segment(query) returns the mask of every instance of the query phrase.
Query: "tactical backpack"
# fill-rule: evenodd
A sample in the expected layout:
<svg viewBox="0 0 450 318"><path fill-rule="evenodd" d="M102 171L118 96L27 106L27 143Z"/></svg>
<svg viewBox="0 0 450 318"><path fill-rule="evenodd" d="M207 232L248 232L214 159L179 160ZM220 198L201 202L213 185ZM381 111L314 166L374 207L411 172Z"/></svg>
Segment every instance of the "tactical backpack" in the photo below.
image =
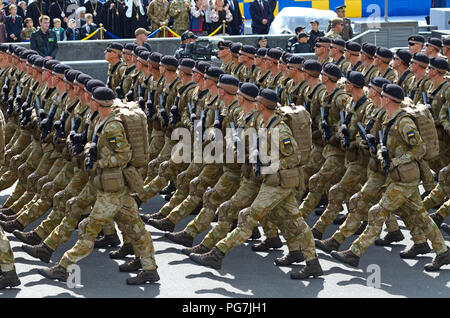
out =
<svg viewBox="0 0 450 318"><path fill-rule="evenodd" d="M301 166L308 163L311 150L312 146L312 135L311 120L310 113L302 106L286 106L278 108L283 116L283 120L290 128L299 148L299 156Z"/></svg>

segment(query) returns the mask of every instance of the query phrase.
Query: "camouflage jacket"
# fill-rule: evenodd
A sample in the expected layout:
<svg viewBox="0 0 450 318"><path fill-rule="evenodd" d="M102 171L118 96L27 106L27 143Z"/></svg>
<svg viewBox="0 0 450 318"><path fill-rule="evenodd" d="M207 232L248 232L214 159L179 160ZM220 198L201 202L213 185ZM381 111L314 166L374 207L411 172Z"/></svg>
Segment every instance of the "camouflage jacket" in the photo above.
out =
<svg viewBox="0 0 450 318"><path fill-rule="evenodd" d="M182 0L172 0L170 4L170 9L169 11L170 17L174 18L173 29L178 30L180 29L185 30L189 27L190 19L190 5L189 2ZM185 3L189 3L189 5L188 9L185 4Z"/></svg>
<svg viewBox="0 0 450 318"><path fill-rule="evenodd" d="M152 0L150 4L148 5L147 12L148 18L151 22L152 28L155 30L160 27L165 20L169 20L169 2L166 0L158 1L160 0Z"/></svg>

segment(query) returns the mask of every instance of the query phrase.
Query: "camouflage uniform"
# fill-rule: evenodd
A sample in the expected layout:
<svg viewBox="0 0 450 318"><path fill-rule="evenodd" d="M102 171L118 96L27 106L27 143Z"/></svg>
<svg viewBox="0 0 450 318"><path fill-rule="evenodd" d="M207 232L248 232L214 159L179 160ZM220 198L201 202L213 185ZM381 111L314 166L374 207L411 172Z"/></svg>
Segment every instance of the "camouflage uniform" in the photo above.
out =
<svg viewBox="0 0 450 318"><path fill-rule="evenodd" d="M185 32L189 28L190 19L190 2L182 0L174 0L170 2L170 7L169 11L170 17L174 19L174 22L172 27L174 32L181 36L181 34ZM187 8L185 3L189 4ZM180 12L177 11L180 10Z"/></svg>
<svg viewBox="0 0 450 318"><path fill-rule="evenodd" d="M126 69L126 65L124 62L120 61L113 65L110 64L108 67L107 80L107 86L115 92L115 88L120 85L120 83L121 79L124 74Z"/></svg>
<svg viewBox="0 0 450 318"><path fill-rule="evenodd" d="M379 73L378 69L372 63L372 64L371 64L363 69L362 74L363 74L365 78L365 82L366 86L370 84L371 79L375 77L380 76Z"/></svg>
<svg viewBox="0 0 450 318"><path fill-rule="evenodd" d="M164 145L164 133L162 130L160 121L156 112L148 121L148 126L152 128L150 139L150 144L149 149L150 153L149 158L150 162L158 156L162 149ZM154 92L153 108L156 109L159 104L159 95L162 94L165 85L165 81L162 76L158 81L152 80L150 85L150 89Z"/></svg>
<svg viewBox="0 0 450 318"><path fill-rule="evenodd" d="M427 74L424 74L421 78L417 79L414 75L414 79L413 83L411 83L412 87L409 91L408 97L410 97L414 105L418 104L419 103L423 103L422 98L422 92L426 92L431 89L432 84L431 80L428 78Z"/></svg>
<svg viewBox="0 0 450 318"><path fill-rule="evenodd" d="M404 73L398 76L398 80L395 84L399 85L403 89L405 96L408 96L410 92L414 87L413 84L414 80L414 76L408 68Z"/></svg>
<svg viewBox="0 0 450 318"><path fill-rule="evenodd" d="M333 62L341 69L342 74L348 74L345 72L350 69L351 65L351 64L347 59L346 61L345 56L343 56L338 60Z"/></svg>
<svg viewBox="0 0 450 318"><path fill-rule="evenodd" d="M152 33L162 26L162 22L169 19L169 2L166 0L158 1L160 0L153 0L148 6L147 11L147 15L150 22L151 20L151 31ZM163 37L163 33L161 29L161 31L157 33L154 37Z"/></svg>
<svg viewBox="0 0 450 318"><path fill-rule="evenodd" d="M338 33L334 30L331 30L325 34L325 37L332 39L343 39L343 37Z"/></svg>
<svg viewBox="0 0 450 318"><path fill-rule="evenodd" d="M380 76L388 80L392 83L396 83L398 80L398 76L397 71L389 67L383 72L384 73L379 72L379 76Z"/></svg>

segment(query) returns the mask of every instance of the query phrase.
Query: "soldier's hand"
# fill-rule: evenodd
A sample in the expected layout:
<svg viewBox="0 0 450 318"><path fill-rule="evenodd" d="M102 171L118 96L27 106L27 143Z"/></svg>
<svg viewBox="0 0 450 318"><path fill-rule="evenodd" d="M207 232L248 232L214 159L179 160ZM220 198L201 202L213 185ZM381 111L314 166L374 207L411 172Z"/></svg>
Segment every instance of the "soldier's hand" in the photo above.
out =
<svg viewBox="0 0 450 318"><path fill-rule="evenodd" d="M368 150L369 148L367 141L366 141L362 139L361 138L361 142L360 140L359 146L361 149Z"/></svg>

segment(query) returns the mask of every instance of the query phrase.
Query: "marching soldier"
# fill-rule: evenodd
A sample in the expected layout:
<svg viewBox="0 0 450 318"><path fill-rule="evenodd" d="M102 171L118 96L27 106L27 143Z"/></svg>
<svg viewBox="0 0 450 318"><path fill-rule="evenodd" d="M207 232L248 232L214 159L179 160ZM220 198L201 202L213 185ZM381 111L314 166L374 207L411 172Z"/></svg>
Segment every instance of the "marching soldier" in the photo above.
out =
<svg viewBox="0 0 450 318"><path fill-rule="evenodd" d="M372 78L378 76L379 72L377 68L374 64L374 60L377 48L373 44L365 43L362 45L361 56L361 60L364 67L362 72L365 78L366 83L366 87L369 84Z"/></svg>
<svg viewBox="0 0 450 318"><path fill-rule="evenodd" d="M394 55L393 66L394 70L396 70L398 75L398 81L395 83L404 89L405 97L409 95L410 91L413 87L414 75L409 68L412 56L410 52L406 50L399 49Z"/></svg>
<svg viewBox="0 0 450 318"><path fill-rule="evenodd" d="M408 46L409 52L413 55L416 53L421 53L423 49L425 42L425 38L421 35L414 34L408 38Z"/></svg>
<svg viewBox="0 0 450 318"><path fill-rule="evenodd" d="M396 83L398 78L398 75L396 71L390 67L390 64L394 56L392 52L387 48L382 47L378 47L375 56L374 65L377 69L379 73L380 76L385 78L387 79L392 83Z"/></svg>
<svg viewBox="0 0 450 318"><path fill-rule="evenodd" d="M347 61L350 62L347 69L343 69L341 73L346 74L350 70L360 72L362 73L364 69L364 65L362 61L361 52L362 47L359 43L355 42L347 42L345 46L345 54L344 54Z"/></svg>
<svg viewBox="0 0 450 318"><path fill-rule="evenodd" d="M333 61L331 57L329 56L330 52L330 49L331 41L329 38L325 37L320 37L316 39L316 42L314 46L314 52L318 58L319 63L323 66L327 63L331 63Z"/></svg>
<svg viewBox="0 0 450 318"><path fill-rule="evenodd" d="M349 69L350 65L350 64L346 59L344 55L345 49L346 44L344 40L338 39L333 39L331 44L330 47L330 56L333 60L333 63L337 65L340 69L343 74L345 74L344 72Z"/></svg>
<svg viewBox="0 0 450 318"><path fill-rule="evenodd" d="M126 66L121 60L122 53L123 49L123 45L119 43L115 42L110 42L104 52L105 58L109 64L108 71L107 86L114 90L120 83L121 79L125 72Z"/></svg>

